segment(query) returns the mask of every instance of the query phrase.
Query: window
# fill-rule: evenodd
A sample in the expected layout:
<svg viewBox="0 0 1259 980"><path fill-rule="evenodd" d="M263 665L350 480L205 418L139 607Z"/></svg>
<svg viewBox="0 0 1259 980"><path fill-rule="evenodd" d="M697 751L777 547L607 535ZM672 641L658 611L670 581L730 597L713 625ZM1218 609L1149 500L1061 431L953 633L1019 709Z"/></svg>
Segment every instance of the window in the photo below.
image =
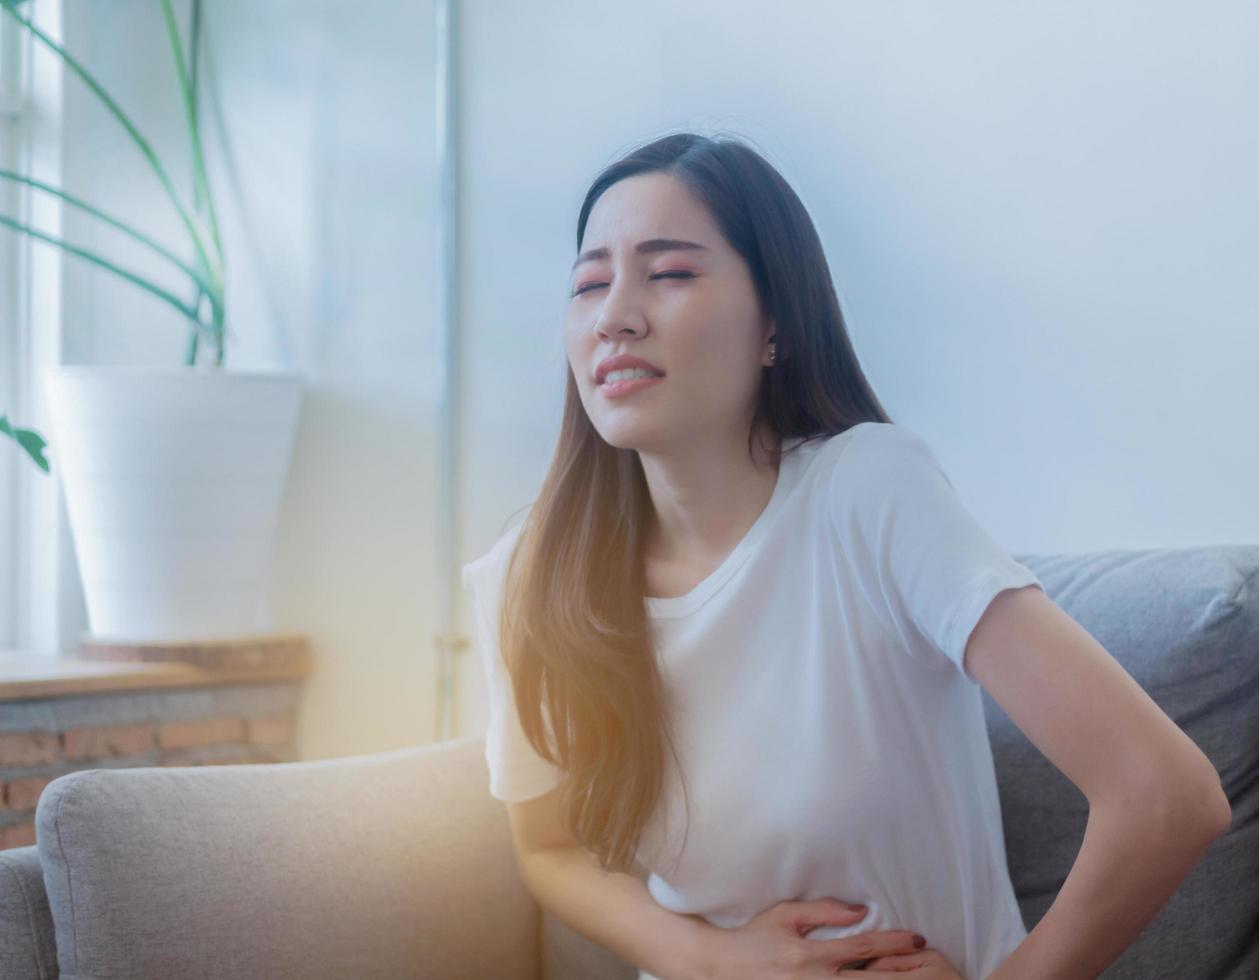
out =
<svg viewBox="0 0 1259 980"><path fill-rule="evenodd" d="M9 441L0 447L0 649L59 657L68 637L77 637L81 615L75 569L67 566L66 555L73 559L56 463L51 474L44 474ZM37 373L42 365L60 363L60 250L31 240L10 228L0 226L0 409L18 423L50 437L46 411L38 390ZM0 167L60 186L63 68L59 57L31 41L31 36L6 13L0 16ZM61 233L61 207L57 197L31 191L10 180L0 180L0 213L54 235ZM62 37L62 0L42 0L24 6L23 12L51 37Z"/></svg>
<svg viewBox="0 0 1259 980"><path fill-rule="evenodd" d="M6 439L7 444L0 446L0 649L17 645L19 563L22 550L19 533L18 498L19 455L15 445ZM23 244L19 234L4 226L0 231L0 412L17 424L24 424L18 402L19 388L20 336L19 324L20 282L19 263ZM0 13L0 170L20 171L23 105L20 64L22 52L22 32L9 16ZM0 179L0 214L18 219L22 195L13 181Z"/></svg>

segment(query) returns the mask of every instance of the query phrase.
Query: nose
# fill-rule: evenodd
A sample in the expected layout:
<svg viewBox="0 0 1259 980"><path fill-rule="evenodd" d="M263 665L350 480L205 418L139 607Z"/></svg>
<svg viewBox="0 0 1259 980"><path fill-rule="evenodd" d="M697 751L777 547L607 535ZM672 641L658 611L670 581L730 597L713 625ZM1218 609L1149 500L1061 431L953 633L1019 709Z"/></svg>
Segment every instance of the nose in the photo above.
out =
<svg viewBox="0 0 1259 980"><path fill-rule="evenodd" d="M640 335L646 332L646 324L641 314L633 305L625 299L626 291L621 286L623 281L619 280L607 289L606 300L594 321L593 329L600 338L606 340L626 334Z"/></svg>
<svg viewBox="0 0 1259 980"><path fill-rule="evenodd" d="M610 341L614 338L624 336L641 336L645 331L642 325L623 320L611 324L601 320L596 326L595 331L600 339Z"/></svg>

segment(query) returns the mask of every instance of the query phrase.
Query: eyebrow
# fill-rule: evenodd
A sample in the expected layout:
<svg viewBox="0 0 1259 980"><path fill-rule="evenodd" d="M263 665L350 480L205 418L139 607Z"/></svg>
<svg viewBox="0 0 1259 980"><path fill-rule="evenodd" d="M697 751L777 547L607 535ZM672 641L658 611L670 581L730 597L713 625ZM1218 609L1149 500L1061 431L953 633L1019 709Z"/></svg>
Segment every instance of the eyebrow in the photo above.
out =
<svg viewBox="0 0 1259 980"><path fill-rule="evenodd" d="M639 242L634 249L637 254L643 254L679 250L707 250L706 246L693 242L670 239L652 239ZM573 264L571 272L584 262L592 260L607 258L610 253L606 246L581 253Z"/></svg>

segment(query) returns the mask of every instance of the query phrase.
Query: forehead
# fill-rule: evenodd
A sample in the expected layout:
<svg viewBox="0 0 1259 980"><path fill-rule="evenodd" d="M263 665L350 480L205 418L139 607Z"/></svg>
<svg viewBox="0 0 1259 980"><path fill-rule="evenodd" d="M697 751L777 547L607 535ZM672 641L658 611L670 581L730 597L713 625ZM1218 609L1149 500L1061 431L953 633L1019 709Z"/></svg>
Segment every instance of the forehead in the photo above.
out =
<svg viewBox="0 0 1259 980"><path fill-rule="evenodd" d="M603 247L629 252L638 241L655 238L688 240L701 243L714 252L722 247L722 238L706 207L677 178L661 173L650 173L624 178L605 190L590 210L581 245L582 250Z"/></svg>

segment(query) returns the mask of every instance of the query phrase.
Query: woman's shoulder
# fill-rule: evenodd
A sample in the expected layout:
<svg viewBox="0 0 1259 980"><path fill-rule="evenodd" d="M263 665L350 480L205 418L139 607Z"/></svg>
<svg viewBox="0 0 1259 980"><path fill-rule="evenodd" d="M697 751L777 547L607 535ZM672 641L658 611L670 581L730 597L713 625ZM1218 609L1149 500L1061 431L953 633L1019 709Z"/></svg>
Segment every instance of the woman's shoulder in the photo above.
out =
<svg viewBox="0 0 1259 980"><path fill-rule="evenodd" d="M827 438L816 450L820 460L830 468L861 466L866 468L931 453L929 445L916 431L900 423L873 421L863 421Z"/></svg>
<svg viewBox="0 0 1259 980"><path fill-rule="evenodd" d="M943 471L937 457L925 439L911 428L898 423L869 421L861 423L829 438L817 453L820 458L819 489L833 513L877 514L899 503L911 507L919 494L929 491Z"/></svg>

